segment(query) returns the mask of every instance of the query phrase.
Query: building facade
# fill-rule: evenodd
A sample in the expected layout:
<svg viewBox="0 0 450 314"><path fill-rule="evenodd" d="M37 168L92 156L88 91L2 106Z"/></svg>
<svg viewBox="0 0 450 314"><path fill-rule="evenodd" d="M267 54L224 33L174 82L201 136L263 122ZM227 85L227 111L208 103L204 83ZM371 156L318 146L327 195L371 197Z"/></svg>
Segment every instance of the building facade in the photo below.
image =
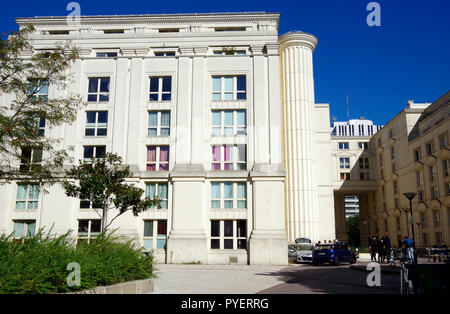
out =
<svg viewBox="0 0 450 314"><path fill-rule="evenodd" d="M86 103L73 124L52 128L42 123L43 135L63 139L60 149L75 148L70 154L75 160L86 159L107 152L118 153L135 174L129 181L146 190L146 196L162 198L162 209L151 209L135 217L127 212L110 225L121 234L137 240L147 250L153 250L158 262L220 264L287 264L287 242L306 235L314 240L334 237L333 196L329 160L324 152L332 152L329 137L329 105L315 104L312 62L312 55L318 39L301 31L278 36L279 13L232 13L227 14L198 14L82 17L79 25L68 25L65 17L22 18L16 20L20 27L32 23L37 31L31 36L33 49L23 56L52 49L58 42L68 40L79 48L80 56L69 70L74 81L63 91L51 85L44 91L49 98L79 93ZM0 186L0 233L13 233L18 237L33 233L39 228L51 228L58 234L72 229L77 237L87 239L99 233L100 219L88 202L66 197L61 187L55 185L45 194L39 191L36 185L17 182ZM10 95L0 95L0 102L12 101ZM325 123L313 123L314 119Z"/></svg>

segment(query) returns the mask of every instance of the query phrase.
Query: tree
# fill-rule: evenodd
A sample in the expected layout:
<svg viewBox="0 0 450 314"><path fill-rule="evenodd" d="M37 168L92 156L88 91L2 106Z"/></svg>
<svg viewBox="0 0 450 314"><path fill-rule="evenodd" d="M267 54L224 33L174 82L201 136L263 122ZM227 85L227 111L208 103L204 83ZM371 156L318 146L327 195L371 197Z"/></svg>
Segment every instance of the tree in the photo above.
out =
<svg viewBox="0 0 450 314"><path fill-rule="evenodd" d="M61 139L51 138L43 134L44 128L57 126L74 121L81 102L80 96L71 95L55 98L48 98L48 87L51 86L60 91L64 91L70 81L69 69L74 60L78 58L78 51L68 43L58 44L52 49L34 53L30 38L35 30L33 25L29 25L12 34L5 40L0 37L0 95L5 96L0 104L0 180L8 182L16 180L29 181L52 182L56 180L55 170L61 167L68 156L67 150L57 150Z"/></svg>
<svg viewBox="0 0 450 314"><path fill-rule="evenodd" d="M83 201L89 201L92 207L101 218L101 232L105 231L112 223L115 219L128 211L132 211L134 216L152 207L156 207L160 208L160 199L142 198L143 190L132 185L124 183L126 178L132 177L133 173L130 171L129 166L122 165L122 158L113 153L107 153L101 158L92 158L91 160L80 162L79 166L73 166L70 170L66 170L67 181L62 182L63 187L67 196L76 197ZM108 220L108 212L115 208L118 212L112 219Z"/></svg>
<svg viewBox="0 0 450 314"><path fill-rule="evenodd" d="M348 241L350 245L354 246L359 247L361 242L360 239L360 218L359 214L354 216L350 217L346 220L346 232L348 236Z"/></svg>

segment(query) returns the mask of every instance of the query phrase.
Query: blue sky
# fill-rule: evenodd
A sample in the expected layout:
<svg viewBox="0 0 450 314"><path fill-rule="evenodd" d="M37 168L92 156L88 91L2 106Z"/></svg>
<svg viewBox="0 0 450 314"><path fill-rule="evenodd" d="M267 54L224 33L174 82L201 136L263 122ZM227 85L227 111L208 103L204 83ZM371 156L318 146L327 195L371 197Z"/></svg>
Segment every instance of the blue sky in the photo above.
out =
<svg viewBox="0 0 450 314"><path fill-rule="evenodd" d="M346 91L349 95L350 118L366 117L378 124L384 124L405 107L409 99L419 102L434 101L450 89L450 0L377 0L381 7L381 27L369 27L366 22L367 15L371 12L365 10L370 0L350 0L242 1L230 0L221 2L209 1L156 1L130 0L122 1L100 0L78 0L81 6L81 15L183 13L236 12L252 11L281 12L280 34L293 30L301 30L318 36L319 44L314 55L316 103L331 103L331 115L341 120L347 120ZM67 16L66 5L71 1L57 0L26 1L22 0L5 3L0 14L0 33L18 29L13 18L35 16Z"/></svg>

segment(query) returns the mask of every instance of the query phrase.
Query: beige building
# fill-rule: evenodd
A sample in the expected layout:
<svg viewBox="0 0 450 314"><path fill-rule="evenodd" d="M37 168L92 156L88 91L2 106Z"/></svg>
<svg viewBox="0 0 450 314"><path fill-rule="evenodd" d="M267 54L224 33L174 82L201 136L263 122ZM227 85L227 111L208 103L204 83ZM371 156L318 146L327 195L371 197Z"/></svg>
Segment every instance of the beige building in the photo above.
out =
<svg viewBox="0 0 450 314"><path fill-rule="evenodd" d="M403 236L407 234L412 235L411 220L409 209L409 201L403 194L407 192L413 192L417 194L412 203L413 211L413 223L417 247L423 247L450 241L449 231L450 217L450 156L448 139L450 126L450 91L433 103L417 104L409 100L408 106L396 116L382 129L371 138L369 147L374 148L371 163L376 166L377 189L376 194L376 206L369 207L369 211L362 221L368 221L368 232L372 235L382 236L389 235L392 243L399 245Z"/></svg>

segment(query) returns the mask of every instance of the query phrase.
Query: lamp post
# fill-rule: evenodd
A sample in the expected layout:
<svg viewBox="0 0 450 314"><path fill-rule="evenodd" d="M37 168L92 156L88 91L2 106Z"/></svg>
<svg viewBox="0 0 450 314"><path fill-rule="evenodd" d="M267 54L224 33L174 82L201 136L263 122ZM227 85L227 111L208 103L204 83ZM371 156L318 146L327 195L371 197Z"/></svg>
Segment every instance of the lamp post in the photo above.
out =
<svg viewBox="0 0 450 314"><path fill-rule="evenodd" d="M406 227L407 235L409 238L409 227L408 216L407 218L408 214L408 210L410 209L406 208L403 208L402 206L401 210L405 213Z"/></svg>
<svg viewBox="0 0 450 314"><path fill-rule="evenodd" d="M413 250L414 260L414 264L417 264L417 255L415 251L415 238L414 225L412 209L412 201L417 194L418 193L411 192L407 192L409 193L403 193L404 196L409 200L410 204L411 225L412 229L413 243Z"/></svg>

